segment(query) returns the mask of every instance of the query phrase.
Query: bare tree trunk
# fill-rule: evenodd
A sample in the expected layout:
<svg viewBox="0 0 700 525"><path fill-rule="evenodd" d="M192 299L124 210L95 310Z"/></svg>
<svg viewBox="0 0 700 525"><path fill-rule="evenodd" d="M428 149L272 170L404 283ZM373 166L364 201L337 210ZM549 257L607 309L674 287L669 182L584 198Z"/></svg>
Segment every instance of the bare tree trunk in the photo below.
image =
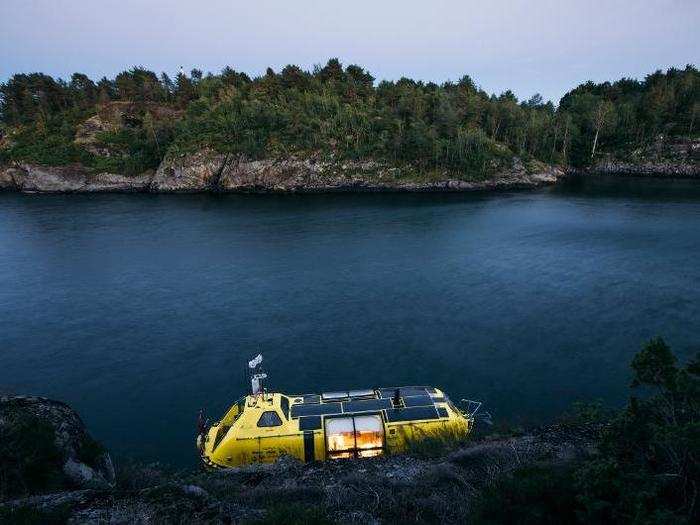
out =
<svg viewBox="0 0 700 525"><path fill-rule="evenodd" d="M597 145L600 128L598 127L597 126L593 143L591 157L592 158L594 157Z"/></svg>
<svg viewBox="0 0 700 525"><path fill-rule="evenodd" d="M567 143L568 139L569 123L568 118L567 118L565 127L565 131L564 135L562 153L564 162L566 162L567 156Z"/></svg>
<svg viewBox="0 0 700 525"><path fill-rule="evenodd" d="M606 122L606 118L608 114L609 110L608 105L604 100L598 106L596 110L595 119L595 125L596 131L595 135L591 154L591 158L594 157L598 142L599 134Z"/></svg>
<svg viewBox="0 0 700 525"><path fill-rule="evenodd" d="M492 136L492 140L497 140L498 132L501 124L500 119L496 121L496 124L494 128Z"/></svg>

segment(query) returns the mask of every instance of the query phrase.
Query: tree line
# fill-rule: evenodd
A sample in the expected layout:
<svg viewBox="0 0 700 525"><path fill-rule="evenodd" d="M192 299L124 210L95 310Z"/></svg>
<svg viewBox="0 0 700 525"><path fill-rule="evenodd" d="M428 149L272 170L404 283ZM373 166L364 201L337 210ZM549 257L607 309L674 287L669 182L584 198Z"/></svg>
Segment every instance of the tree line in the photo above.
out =
<svg viewBox="0 0 700 525"><path fill-rule="evenodd" d="M195 69L188 74L181 72L174 78L137 67L97 82L78 72L68 80L56 79L42 73L16 74L0 86L0 123L10 145L0 149L0 159L26 159L49 163L80 162L94 166L117 161L100 159L73 144L77 127L101 108L113 102L130 103L136 114L122 129L105 132L100 136L105 146L122 152L117 168L136 171L156 166L168 149L191 150L205 146L256 157L318 152L346 159L371 159L410 164L422 169L484 174L515 156L552 163L585 166L604 153L626 151L646 145L659 136L697 136L700 101L700 76L695 66L656 72L641 80L624 78L612 83L587 82L566 93L557 106L537 95L521 102L510 90L498 95L485 93L469 76L440 85L407 79L377 82L369 72L357 65L344 66L335 58L309 72L290 64L278 72L269 69L257 79L226 66L218 75ZM163 106L178 112L178 118L159 119L153 110Z"/></svg>

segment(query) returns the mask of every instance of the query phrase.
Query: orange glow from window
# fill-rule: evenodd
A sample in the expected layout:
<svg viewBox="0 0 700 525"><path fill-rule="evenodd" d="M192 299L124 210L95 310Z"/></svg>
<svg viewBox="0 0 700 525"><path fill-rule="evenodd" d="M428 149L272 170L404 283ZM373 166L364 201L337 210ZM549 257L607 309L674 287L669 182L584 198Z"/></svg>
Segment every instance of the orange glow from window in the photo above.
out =
<svg viewBox="0 0 700 525"><path fill-rule="evenodd" d="M383 453L383 445L384 427L380 416L375 415L334 418L326 420L326 436L328 453L331 458L349 458L354 456L363 457L377 456Z"/></svg>

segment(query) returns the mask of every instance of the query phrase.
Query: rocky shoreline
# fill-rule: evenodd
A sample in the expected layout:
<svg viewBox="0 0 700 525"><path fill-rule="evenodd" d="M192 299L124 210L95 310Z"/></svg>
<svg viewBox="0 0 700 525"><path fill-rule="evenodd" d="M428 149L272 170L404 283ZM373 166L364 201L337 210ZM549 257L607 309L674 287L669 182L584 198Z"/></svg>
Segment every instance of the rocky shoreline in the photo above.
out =
<svg viewBox="0 0 700 525"><path fill-rule="evenodd" d="M286 457L276 463L212 472L194 470L177 472L158 465L116 464L116 475L106 450L87 459L79 450L91 439L76 413L62 403L38 397L2 397L0 401L0 446L9 447L13 435L26 433L28 428L41 427L49 444L54 444L56 461L38 464L51 481L50 485L32 485L30 475L36 475L37 466L18 457L32 457L34 442L27 441L17 457L2 456L2 481L17 479L13 485L0 485L0 521L32 518L34 522L87 523L247 523L265 519L270 523L296 516L299 522L313 521L315 509L339 523L371 523L416 521L419 517L428 521L461 522L469 515L471 505L480 492L498 477L529 465L564 465L592 455L598 429L560 425L537 429L520 435L494 436L474 440L457 447L427 455L411 454L304 464ZM84 475L67 475L79 471ZM69 463L79 466L68 468Z"/></svg>
<svg viewBox="0 0 700 525"><path fill-rule="evenodd" d="M561 168L548 166L530 173L517 161L510 170L499 172L486 179L473 181L450 178L421 181L400 179L394 169L381 169L374 162L331 164L298 159L278 160L249 160L221 155L206 155L201 153L164 162L157 171L131 176L105 172L95 173L80 165L50 167L34 164L20 163L0 168L0 191L30 193L146 193L163 194L186 193L261 193L406 192L461 192L527 190L554 184L564 177L580 176L589 177L599 176L700 179L700 163L687 163L649 162L641 163L607 160L586 168Z"/></svg>
<svg viewBox="0 0 700 525"><path fill-rule="evenodd" d="M534 188L554 183L565 174L560 168L543 165L529 171L517 158L509 169L499 171L487 178L476 180L462 180L446 176L423 180L403 174L400 169L388 167L372 161L358 162L331 162L310 158L251 160L243 157L203 151L194 154L171 157L164 160L156 171L133 176L110 173L94 173L79 165L49 167L26 163L17 163L0 169L0 190L28 193L84 193L107 192L139 193L303 193L352 192L459 192Z"/></svg>
<svg viewBox="0 0 700 525"><path fill-rule="evenodd" d="M668 178L691 179L700 179L700 164L686 163L650 162L639 163L616 161L605 161L586 168L568 168L566 172L568 176L600 176L639 177Z"/></svg>
<svg viewBox="0 0 700 525"><path fill-rule="evenodd" d="M700 140L677 138L670 141L660 135L655 141L646 147L630 152L623 158L619 155L606 154L591 166L584 168L567 168L567 175L589 176L604 175L611 176L632 177L680 178L691 179L700 178Z"/></svg>
<svg viewBox="0 0 700 525"><path fill-rule="evenodd" d="M551 166L538 162L525 163L516 157L506 166L492 166L493 173L483 178L472 178L441 172L423 173L408 166L400 168L373 161L342 161L317 156L254 160L241 155L225 154L206 149L193 153L168 155L155 170L131 176L106 172L97 173L81 165L51 166L20 162L0 167L0 190L28 193L89 193L108 192L131 193L319 193L342 192L459 192L531 189L553 184L565 176L599 176L681 178L700 179L700 140L665 142L661 136L656 142L643 149L631 152L624 159L606 154L592 165L584 168Z"/></svg>

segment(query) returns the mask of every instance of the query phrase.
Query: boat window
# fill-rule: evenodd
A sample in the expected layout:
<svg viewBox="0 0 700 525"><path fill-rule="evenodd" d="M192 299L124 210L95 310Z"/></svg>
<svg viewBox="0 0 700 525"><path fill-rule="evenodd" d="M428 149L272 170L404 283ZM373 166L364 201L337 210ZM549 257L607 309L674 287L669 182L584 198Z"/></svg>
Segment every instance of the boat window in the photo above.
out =
<svg viewBox="0 0 700 525"><path fill-rule="evenodd" d="M357 453L359 457L366 457L375 456L381 454L383 445L383 425L381 416L377 415L368 415L364 416L355 416L354 420L355 424L355 433Z"/></svg>
<svg viewBox="0 0 700 525"><path fill-rule="evenodd" d="M261 416L257 424L258 427L273 427L282 425L282 421L277 412L273 411L265 411Z"/></svg>
<svg viewBox="0 0 700 525"><path fill-rule="evenodd" d="M326 420L327 447L331 458L349 458L354 456L355 440L353 417L347 418L332 418Z"/></svg>
<svg viewBox="0 0 700 525"><path fill-rule="evenodd" d="M326 419L326 437L328 454L332 458L366 457L379 455L383 453L384 429L381 415L364 415L362 416L332 418Z"/></svg>
<svg viewBox="0 0 700 525"><path fill-rule="evenodd" d="M285 396L281 396L281 406L282 412L286 419L289 419L290 407L289 399Z"/></svg>
<svg viewBox="0 0 700 525"><path fill-rule="evenodd" d="M212 448L212 450L216 450L216 449L228 432L231 426L225 425L220 425L217 430Z"/></svg>
<svg viewBox="0 0 700 525"><path fill-rule="evenodd" d="M235 416L234 421L238 420L238 419L242 414L245 408L245 398L240 398L242 399L238 400L236 404L237 408L237 412Z"/></svg>

